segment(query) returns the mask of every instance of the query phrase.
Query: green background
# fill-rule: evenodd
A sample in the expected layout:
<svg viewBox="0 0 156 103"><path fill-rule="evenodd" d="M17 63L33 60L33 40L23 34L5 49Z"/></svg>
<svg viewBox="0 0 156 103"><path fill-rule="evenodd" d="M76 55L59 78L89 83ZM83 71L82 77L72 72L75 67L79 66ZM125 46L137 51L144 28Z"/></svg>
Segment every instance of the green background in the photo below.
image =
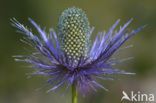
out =
<svg viewBox="0 0 156 103"><path fill-rule="evenodd" d="M156 95L156 42L156 0L0 0L0 103L71 103L71 92L70 88L66 90L67 89L63 86L56 90L50 93L46 93L47 88L36 91L36 88L40 88L43 84L47 77L41 78L38 76L33 76L32 78L28 78L25 74L33 71L27 68L27 64L19 62L15 62L12 56L19 54L29 54L25 51L24 47L32 49L20 42L20 39L23 35L15 32L16 29L11 26L10 19L14 17L19 21L32 29L32 25L28 22L28 16L34 20L43 27L47 27L47 32L49 28L53 28L56 30L57 23L61 12L67 8L74 6L81 8L85 11L90 22L91 26L95 26L95 30L93 33L92 38L93 40L97 33L105 30L108 31L109 29L117 19L121 19L121 25L127 22L130 18L135 18L129 27L131 31L146 24L149 25L144 29L131 38L125 45L133 44L134 47L123 51L117 55L119 59L120 58L132 56L136 57L132 60L124 62L115 66L116 68L120 68L130 72L134 72L137 74L133 76L119 76L120 80L110 81L106 80L101 82L109 91L107 92L101 89L97 89L97 92L93 92L91 91L87 92L86 98L82 96L79 92L78 103L120 103L121 98L123 89L129 94L131 90L132 91L150 94L151 93ZM125 100L124 103L132 103Z"/></svg>

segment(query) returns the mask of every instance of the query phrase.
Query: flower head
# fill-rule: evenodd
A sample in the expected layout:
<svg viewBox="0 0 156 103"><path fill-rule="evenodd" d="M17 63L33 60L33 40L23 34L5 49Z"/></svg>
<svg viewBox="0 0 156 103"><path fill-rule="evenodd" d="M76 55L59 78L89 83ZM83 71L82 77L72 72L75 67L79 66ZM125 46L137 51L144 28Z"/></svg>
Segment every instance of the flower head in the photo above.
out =
<svg viewBox="0 0 156 103"><path fill-rule="evenodd" d="M28 19L34 26L37 30L40 35L40 38L34 35L30 30L20 23L15 19L13 19L13 25L19 29L21 33L25 34L27 38L25 40L21 40L25 43L31 46L37 51L32 53L28 56L16 56L16 61L22 61L30 63L33 67L37 68L33 75L45 75L50 77L47 81L50 85L54 84L52 88L47 91L49 92L59 87L66 82L68 83L68 86L74 83L83 90L83 93L87 87L95 88L95 86L103 88L104 90L108 90L105 88L95 80L95 78L108 79L113 79L108 75L115 74L134 74L122 71L124 70L115 69L111 66L113 65L129 59L129 58L122 60L115 60L109 59L115 54L124 48L119 47L128 39L137 32L144 28L144 26L136 30L129 33L126 29L129 24L131 23L132 19L125 24L124 26L120 27L119 31L114 30L120 21L119 19L110 29L109 32L102 32L97 35L92 45L91 45L90 41L90 37L95 27L90 28L88 20L84 12L80 9L74 7L68 9L63 12L59 20L58 27L58 36L52 28L49 33L45 33L45 29L41 29L32 19Z"/></svg>

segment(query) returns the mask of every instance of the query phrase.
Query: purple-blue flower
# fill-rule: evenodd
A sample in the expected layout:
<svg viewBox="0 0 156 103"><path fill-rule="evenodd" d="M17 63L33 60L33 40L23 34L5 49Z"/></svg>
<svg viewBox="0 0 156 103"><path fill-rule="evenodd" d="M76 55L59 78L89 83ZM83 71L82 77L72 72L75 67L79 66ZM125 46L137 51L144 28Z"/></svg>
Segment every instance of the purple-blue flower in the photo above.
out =
<svg viewBox="0 0 156 103"><path fill-rule="evenodd" d="M125 25L121 26L119 30L115 30L120 21L121 20L117 20L113 26L112 26L108 32L100 32L96 37L93 43L91 43L90 38L93 33L94 27L90 28L90 25L86 16L84 12L80 9L74 7L68 9L63 12L59 20L58 26L58 30L57 34L52 28L48 34L47 32L38 25L31 19L29 19L30 23L35 27L40 35L40 37L35 35L26 27L15 19L12 19L13 25L18 28L20 33L24 34L27 37L21 41L29 45L37 51L32 53L28 56L24 56L20 55L16 56L16 61L22 61L30 63L36 70L31 74L36 75L45 75L50 78L45 82L53 86L47 91L49 92L56 89L65 83L69 86L73 84L82 89L83 94L86 88L93 88L98 87L108 90L96 81L97 78L102 79L114 79L108 76L110 75L117 74L132 74L134 73L129 73L122 70L113 68L112 66L123 61L131 59L130 58L119 60L110 59L113 55L126 48L119 48L123 43L133 35L139 31L144 28L144 26L134 31L130 32L125 28L131 23L132 19L128 21Z"/></svg>

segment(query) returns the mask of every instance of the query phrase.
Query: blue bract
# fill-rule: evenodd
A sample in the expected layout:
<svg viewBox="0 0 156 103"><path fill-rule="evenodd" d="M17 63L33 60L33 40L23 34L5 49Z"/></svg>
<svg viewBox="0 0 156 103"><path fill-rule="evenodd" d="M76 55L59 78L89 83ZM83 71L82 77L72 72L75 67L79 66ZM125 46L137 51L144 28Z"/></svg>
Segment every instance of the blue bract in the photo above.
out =
<svg viewBox="0 0 156 103"><path fill-rule="evenodd" d="M137 32L144 28L145 26L141 27L136 30L129 33L126 29L129 24L131 23L132 19L130 20L118 30L114 30L120 21L119 19L110 29L109 32L102 32L97 35L92 45L90 42L90 38L93 31L95 27L90 28L88 20L84 12L80 9L74 7L68 9L63 12L59 20L58 29L58 36L53 29L50 29L50 33L45 33L45 29L41 29L32 19L28 19L34 26L37 30L40 35L40 38L34 35L30 30L20 23L15 19L12 19L13 25L18 28L20 32L24 34L27 38L21 41L31 46L37 51L32 53L28 56L23 56L19 55L15 57L17 61L22 61L30 63L33 67L37 68L33 74L34 75L45 75L50 78L46 82L52 86L48 91L49 92L59 87L66 82L68 87L74 83L77 87L81 88L83 93L85 93L85 89L90 88L100 87L107 91L104 87L95 80L96 78L105 79L114 79L108 75L117 74L133 74L135 73L130 73L117 69L112 68L112 65L119 63L123 61L131 59L130 58L119 60L110 59L112 56L125 48L119 48L124 42Z"/></svg>

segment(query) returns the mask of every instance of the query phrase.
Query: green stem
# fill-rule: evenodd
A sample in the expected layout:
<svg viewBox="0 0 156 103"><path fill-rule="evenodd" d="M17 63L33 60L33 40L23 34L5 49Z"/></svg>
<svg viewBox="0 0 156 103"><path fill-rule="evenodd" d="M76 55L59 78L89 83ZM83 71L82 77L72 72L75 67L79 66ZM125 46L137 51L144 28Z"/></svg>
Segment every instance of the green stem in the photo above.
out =
<svg viewBox="0 0 156 103"><path fill-rule="evenodd" d="M72 85L72 103L77 103L77 88L74 82Z"/></svg>

